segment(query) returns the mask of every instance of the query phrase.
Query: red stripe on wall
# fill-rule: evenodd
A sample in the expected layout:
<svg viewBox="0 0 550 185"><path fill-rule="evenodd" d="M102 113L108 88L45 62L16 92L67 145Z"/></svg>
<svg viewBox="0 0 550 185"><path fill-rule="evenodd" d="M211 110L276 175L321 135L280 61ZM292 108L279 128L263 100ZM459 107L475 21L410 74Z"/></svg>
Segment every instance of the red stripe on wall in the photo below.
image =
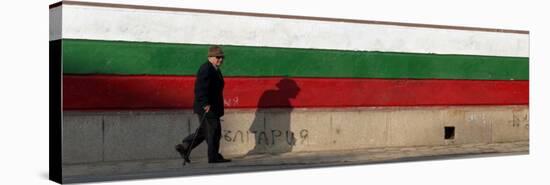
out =
<svg viewBox="0 0 550 185"><path fill-rule="evenodd" d="M419 80L357 79L293 78L289 79L279 78L225 78L225 83L224 95L226 108L286 107L353 107L376 106L421 106L444 105L516 105L529 103L529 81L499 81L477 80ZM64 110L109 109L187 109L192 107L193 101L193 85L195 78L187 76L69 76L65 75L63 79L63 102Z"/></svg>

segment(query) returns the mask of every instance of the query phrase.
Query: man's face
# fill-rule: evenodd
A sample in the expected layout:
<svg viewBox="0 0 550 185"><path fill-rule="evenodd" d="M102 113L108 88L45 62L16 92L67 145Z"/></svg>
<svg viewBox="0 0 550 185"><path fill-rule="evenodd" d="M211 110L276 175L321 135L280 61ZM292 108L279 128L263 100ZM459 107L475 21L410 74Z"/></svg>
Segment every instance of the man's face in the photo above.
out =
<svg viewBox="0 0 550 185"><path fill-rule="evenodd" d="M214 65L219 68L223 63L224 58L223 56L220 56L216 57L209 57L209 61Z"/></svg>

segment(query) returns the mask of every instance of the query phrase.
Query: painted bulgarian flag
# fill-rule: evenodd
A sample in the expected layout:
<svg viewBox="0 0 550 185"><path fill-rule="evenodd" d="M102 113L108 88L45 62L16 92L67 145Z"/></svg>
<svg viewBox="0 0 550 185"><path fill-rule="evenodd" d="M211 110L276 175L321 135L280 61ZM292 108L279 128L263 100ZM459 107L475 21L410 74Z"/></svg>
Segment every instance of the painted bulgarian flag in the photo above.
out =
<svg viewBox="0 0 550 185"><path fill-rule="evenodd" d="M205 62L208 47L214 44L223 46L226 56L222 70L226 83L224 93L226 108L289 107L367 107L392 106L481 105L527 105L529 101L529 34L525 31L487 29L319 18L178 9L165 9L149 10L136 7L122 10L118 7L94 7L65 2L63 12L52 16L62 16L63 26L53 36L62 51L63 85L63 110L125 110L148 109L191 109L193 101L193 85L198 67ZM262 101L262 96L272 91L284 92Z"/></svg>

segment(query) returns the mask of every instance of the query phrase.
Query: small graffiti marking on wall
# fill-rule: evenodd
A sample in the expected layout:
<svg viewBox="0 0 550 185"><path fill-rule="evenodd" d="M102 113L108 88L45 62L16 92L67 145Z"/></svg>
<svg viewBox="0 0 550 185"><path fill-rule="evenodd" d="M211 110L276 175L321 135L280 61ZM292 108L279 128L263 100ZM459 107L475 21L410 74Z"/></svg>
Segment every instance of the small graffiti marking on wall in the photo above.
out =
<svg viewBox="0 0 550 185"><path fill-rule="evenodd" d="M227 106L235 106L239 104L239 97L234 97L232 98L224 98L224 105Z"/></svg>
<svg viewBox="0 0 550 185"><path fill-rule="evenodd" d="M528 124L529 118L527 114L522 115L518 115L514 114L513 116L512 127L516 127L517 128L521 127L521 123L524 123L524 126L527 130L529 127L529 122Z"/></svg>

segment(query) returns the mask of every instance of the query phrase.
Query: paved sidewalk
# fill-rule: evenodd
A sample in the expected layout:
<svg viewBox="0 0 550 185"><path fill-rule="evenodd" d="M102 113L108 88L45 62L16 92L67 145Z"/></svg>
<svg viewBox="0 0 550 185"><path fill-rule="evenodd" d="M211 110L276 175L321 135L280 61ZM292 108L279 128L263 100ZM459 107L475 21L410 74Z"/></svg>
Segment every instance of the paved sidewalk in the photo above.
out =
<svg viewBox="0 0 550 185"><path fill-rule="evenodd" d="M163 177L167 177L227 173L253 172L271 170L323 167L345 165L371 164L376 163L397 162L427 160L450 159L507 155L529 154L529 141L522 142L479 144L452 145L438 146L399 147L321 152L304 152L288 153L277 155L226 156L233 159L231 163L208 164L205 158L200 159L192 158L192 163L182 167L182 159L115 162L110 162L87 164L63 165L64 183L85 182Z"/></svg>

